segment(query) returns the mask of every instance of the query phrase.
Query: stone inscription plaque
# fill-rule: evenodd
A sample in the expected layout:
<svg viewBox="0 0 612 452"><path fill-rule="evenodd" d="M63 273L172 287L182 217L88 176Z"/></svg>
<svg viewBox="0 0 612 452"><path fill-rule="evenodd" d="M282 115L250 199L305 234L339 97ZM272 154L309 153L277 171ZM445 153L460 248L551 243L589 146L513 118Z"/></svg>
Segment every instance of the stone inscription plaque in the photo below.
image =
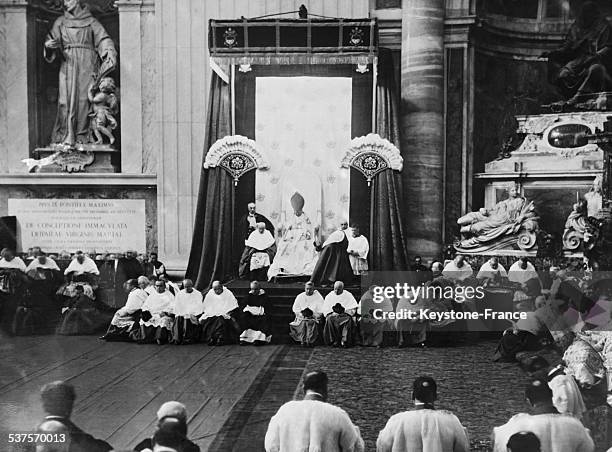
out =
<svg viewBox="0 0 612 452"><path fill-rule="evenodd" d="M107 199L20 199L8 198L8 214L17 216L17 244L21 251L39 245L45 252L58 252L64 250L73 252L77 250L103 252L124 252L129 249L144 253L146 248L145 232L145 200Z"/></svg>

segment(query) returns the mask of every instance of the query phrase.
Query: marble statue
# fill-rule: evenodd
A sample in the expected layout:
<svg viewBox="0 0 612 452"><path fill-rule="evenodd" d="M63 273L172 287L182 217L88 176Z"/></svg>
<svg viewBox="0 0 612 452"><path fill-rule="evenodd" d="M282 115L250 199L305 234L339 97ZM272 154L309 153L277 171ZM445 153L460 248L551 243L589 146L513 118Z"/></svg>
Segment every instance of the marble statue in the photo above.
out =
<svg viewBox="0 0 612 452"><path fill-rule="evenodd" d="M582 243L587 229L587 220L588 216L587 209L587 200L581 200L573 205L573 209L566 221L562 240L563 242L564 249L572 251L578 249Z"/></svg>
<svg viewBox="0 0 612 452"><path fill-rule="evenodd" d="M478 211L469 213L456 220L464 237L455 244L455 249L461 252L472 253L517 246L525 251L531 248L536 244L536 233L538 229L538 218L534 210L533 202L529 202L520 195L520 188L513 183L508 189L508 198L499 202L490 209L482 208Z"/></svg>
<svg viewBox="0 0 612 452"><path fill-rule="evenodd" d="M118 109L118 102L115 93L116 88L114 81L111 77L103 77L97 86L93 83L89 86L88 98L92 105L91 122L90 128L95 137L95 144L103 144L103 135L108 138L111 145L115 142L115 138L112 132L117 126L117 120L115 119Z"/></svg>
<svg viewBox="0 0 612 452"><path fill-rule="evenodd" d="M602 176L598 174L595 178L592 186L590 190L583 196L587 203L587 215L594 218L602 207Z"/></svg>
<svg viewBox="0 0 612 452"><path fill-rule="evenodd" d="M549 74L549 81L558 88L567 101L560 103L572 106L579 103L583 95L612 90L612 26L599 9L595 2L588 1L583 4L575 21L571 26L564 44L561 48L542 54L542 57L548 58Z"/></svg>
<svg viewBox="0 0 612 452"><path fill-rule="evenodd" d="M47 62L52 62L59 57L61 61L59 76L58 109L51 139L52 143L72 147L78 143L91 143L90 122L91 104L89 94L93 76L93 85L102 92L101 82L104 76L116 68L117 54L113 41L99 21L93 17L88 7L79 0L64 0L64 15L56 19L44 43L44 56ZM107 102L99 100L95 116L108 127L110 121L108 115L102 112L100 103ZM105 133L99 128L98 132Z"/></svg>

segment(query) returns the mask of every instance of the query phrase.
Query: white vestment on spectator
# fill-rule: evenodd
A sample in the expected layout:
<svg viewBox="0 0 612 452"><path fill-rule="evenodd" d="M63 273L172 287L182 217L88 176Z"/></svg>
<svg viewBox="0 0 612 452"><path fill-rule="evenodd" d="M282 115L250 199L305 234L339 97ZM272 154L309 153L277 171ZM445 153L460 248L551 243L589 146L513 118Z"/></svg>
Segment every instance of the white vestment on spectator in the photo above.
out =
<svg viewBox="0 0 612 452"><path fill-rule="evenodd" d="M55 261L51 258L47 257L44 264L40 263L38 259L35 259L30 262L25 271L27 273L32 270L39 269L60 270Z"/></svg>
<svg viewBox="0 0 612 452"><path fill-rule="evenodd" d="M458 267L454 261L449 261L451 262L447 263L442 272L442 275L450 279L455 280L462 281L472 276L473 276L473 270L471 266L467 262L463 262L462 267Z"/></svg>
<svg viewBox="0 0 612 452"><path fill-rule="evenodd" d="M377 452L470 452L469 443L466 431L456 416L448 411L427 409L422 409L399 413L392 416L378 436L377 443Z"/></svg>
<svg viewBox="0 0 612 452"><path fill-rule="evenodd" d="M298 319L302 317L301 311L308 308L312 311L314 315L321 315L323 311L324 300L320 293L316 290L314 290L313 294L309 296L304 292L300 293L296 298L292 307L292 310Z"/></svg>
<svg viewBox="0 0 612 452"><path fill-rule="evenodd" d="M587 430L578 419L571 416L559 414L545 414L533 415L522 413L514 416L507 423L502 426L494 428L494 452L507 452L506 444L513 434L523 431L533 432L539 439L541 444L541 452L593 452L594 444Z"/></svg>
<svg viewBox="0 0 612 452"><path fill-rule="evenodd" d="M82 264L75 258L71 261L69 265L64 272L65 276L73 271L76 275L81 275L87 273L91 273L96 275L100 274L95 262L90 258L84 255L84 259Z"/></svg>
<svg viewBox="0 0 612 452"><path fill-rule="evenodd" d="M290 452L305 451L328 452L362 452L365 447L358 428L354 425L346 412L340 408L322 401L312 400L303 400L286 402L271 419L268 428L265 438L265 452Z"/></svg>
<svg viewBox="0 0 612 452"><path fill-rule="evenodd" d="M568 414L580 419L582 418L582 414L587 410L583 400L580 390L573 376L562 374L556 376L548 383L553 393L553 404L561 414Z"/></svg>
<svg viewBox="0 0 612 452"><path fill-rule="evenodd" d="M185 289L179 291L175 298L174 313L177 316L185 317L194 316L200 316L203 312L203 296L198 290L194 289L191 293L187 293Z"/></svg>
<svg viewBox="0 0 612 452"><path fill-rule="evenodd" d="M493 268L490 261L486 261L481 267L477 275L477 279L488 278L493 279L498 273L502 277L509 277L505 269L502 265L498 263L498 265L496 269Z"/></svg>
<svg viewBox="0 0 612 452"><path fill-rule="evenodd" d="M148 295L142 288L135 288L130 291L125 305L116 312L110 324L119 327L132 326L133 324L132 315L137 311L141 309L148 296Z"/></svg>
<svg viewBox="0 0 612 452"><path fill-rule="evenodd" d="M203 320L212 317L223 316L230 312L238 307L238 303L235 297L231 291L224 287L222 293L217 295L212 288L209 290L204 299L203 306L203 313L199 320Z"/></svg>
<svg viewBox="0 0 612 452"><path fill-rule="evenodd" d="M16 256L10 261L8 261L3 258L0 258L0 268L9 269L17 269L23 272L26 272L26 266L22 259L20 257Z"/></svg>
<svg viewBox="0 0 612 452"><path fill-rule="evenodd" d="M337 295L335 291L330 292L325 298L323 306L323 314L326 316L332 312L333 312L333 306L337 303L341 304L346 311L353 309L357 310L358 304L354 297L349 291L343 290L341 294Z"/></svg>
<svg viewBox="0 0 612 452"><path fill-rule="evenodd" d="M163 327L171 330L173 323L172 318L161 314L165 312L169 314L173 313L175 298L167 289L165 292L161 293L157 292L157 291L149 295L146 299L141 308L144 311L149 311L152 316L149 320L145 321L141 319L141 324L146 326Z"/></svg>
<svg viewBox="0 0 612 452"><path fill-rule="evenodd" d="M354 274L358 275L368 270L368 263L367 258L369 251L369 243L366 237L362 235L350 238L348 248L349 258ZM351 252L355 252L359 255L357 256L352 255Z"/></svg>
<svg viewBox="0 0 612 452"><path fill-rule="evenodd" d="M529 262L527 262L527 266L525 270L520 267L521 261L518 261L511 265L508 271L508 277L509 281L517 283L522 284L529 280L534 278L538 278L538 275L534 266Z"/></svg>

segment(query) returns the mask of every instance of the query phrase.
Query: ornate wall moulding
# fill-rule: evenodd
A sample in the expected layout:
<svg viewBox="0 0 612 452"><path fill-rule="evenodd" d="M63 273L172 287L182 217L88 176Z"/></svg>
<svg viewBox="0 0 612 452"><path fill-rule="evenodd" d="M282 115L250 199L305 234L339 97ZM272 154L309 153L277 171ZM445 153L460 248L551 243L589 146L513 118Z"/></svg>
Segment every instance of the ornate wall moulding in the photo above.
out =
<svg viewBox="0 0 612 452"><path fill-rule="evenodd" d="M370 186L373 178L382 171L389 169L397 171L401 171L403 167L403 159L398 148L388 140L381 137L377 134L372 133L365 136L355 138L351 141L350 146L342 160L340 166L344 168L353 167L362 173Z"/></svg>
<svg viewBox="0 0 612 452"><path fill-rule="evenodd" d="M254 169L263 169L270 168L262 153L255 141L240 135L233 135L224 137L216 141L210 148L206 155L203 167L207 169L216 167L220 167L227 171L233 178L236 186L241 176Z"/></svg>

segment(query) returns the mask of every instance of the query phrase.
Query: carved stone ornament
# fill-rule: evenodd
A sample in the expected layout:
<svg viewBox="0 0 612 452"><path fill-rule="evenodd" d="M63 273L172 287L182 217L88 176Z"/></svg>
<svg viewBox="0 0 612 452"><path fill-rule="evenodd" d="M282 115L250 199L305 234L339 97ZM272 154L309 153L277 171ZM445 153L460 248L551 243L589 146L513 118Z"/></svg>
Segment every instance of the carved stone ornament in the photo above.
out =
<svg viewBox="0 0 612 452"><path fill-rule="evenodd" d="M539 227L538 222L538 217L535 211L533 202L526 199L520 195L520 190L518 186L513 185L508 188L508 198L499 202L490 209L484 209L466 214L457 220L463 238L454 244L454 248L460 253L475 254L496 250L515 250L530 251L535 249Z"/></svg>
<svg viewBox="0 0 612 452"><path fill-rule="evenodd" d="M224 42L224 46L228 48L233 48L237 46L237 32L232 27L228 27L223 34Z"/></svg>
<svg viewBox="0 0 612 452"><path fill-rule="evenodd" d="M27 165L29 172L39 170L47 166L54 165L61 167L62 171L70 173L75 172L81 172L85 171L85 167L92 164L95 158L93 152L81 151L72 149L67 151L58 151L51 155L38 160L30 158L24 159L21 161Z"/></svg>
<svg viewBox="0 0 612 452"><path fill-rule="evenodd" d="M354 27L350 32L350 45L354 46L358 46L363 45L364 31L358 27Z"/></svg>
<svg viewBox="0 0 612 452"><path fill-rule="evenodd" d="M365 136L355 138L351 141L350 146L342 160L340 166L344 168L353 167L362 173L370 186L372 179L381 172L387 169L401 171L403 167L403 159L398 148L388 140L381 137L377 134L372 133Z"/></svg>
<svg viewBox="0 0 612 452"><path fill-rule="evenodd" d="M240 135L233 135L224 137L216 141L210 148L206 155L203 167L207 169L216 167L220 167L227 171L233 178L236 186L240 177L251 170L258 169L265 169L269 167L255 141Z"/></svg>

